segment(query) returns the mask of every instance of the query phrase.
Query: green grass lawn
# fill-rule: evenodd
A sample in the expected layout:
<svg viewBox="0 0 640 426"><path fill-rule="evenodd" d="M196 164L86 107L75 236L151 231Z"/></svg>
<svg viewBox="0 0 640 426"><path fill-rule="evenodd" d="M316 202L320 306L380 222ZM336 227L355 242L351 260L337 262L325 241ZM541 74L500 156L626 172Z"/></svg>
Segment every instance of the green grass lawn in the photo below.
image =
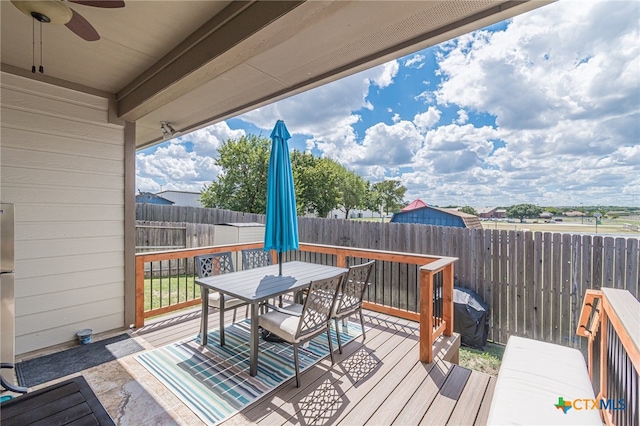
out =
<svg viewBox="0 0 640 426"><path fill-rule="evenodd" d="M200 297L200 288L194 284L195 276L183 275L177 275L179 276L149 278L145 279L145 311L167 306L171 304L175 304Z"/></svg>
<svg viewBox="0 0 640 426"><path fill-rule="evenodd" d="M506 346L490 343L487 344L484 352L479 350L461 346L459 354L459 365L471 369L495 376L497 376L500 367L503 354Z"/></svg>

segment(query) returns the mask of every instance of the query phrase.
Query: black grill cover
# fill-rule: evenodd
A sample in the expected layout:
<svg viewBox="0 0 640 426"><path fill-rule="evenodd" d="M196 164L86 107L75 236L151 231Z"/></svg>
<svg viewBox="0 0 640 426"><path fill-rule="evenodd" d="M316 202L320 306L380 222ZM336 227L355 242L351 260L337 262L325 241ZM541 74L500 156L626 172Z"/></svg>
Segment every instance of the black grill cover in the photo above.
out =
<svg viewBox="0 0 640 426"><path fill-rule="evenodd" d="M454 331L461 335L461 344L473 348L481 350L485 349L489 328L489 307L478 294L471 290L456 287L454 290Z"/></svg>

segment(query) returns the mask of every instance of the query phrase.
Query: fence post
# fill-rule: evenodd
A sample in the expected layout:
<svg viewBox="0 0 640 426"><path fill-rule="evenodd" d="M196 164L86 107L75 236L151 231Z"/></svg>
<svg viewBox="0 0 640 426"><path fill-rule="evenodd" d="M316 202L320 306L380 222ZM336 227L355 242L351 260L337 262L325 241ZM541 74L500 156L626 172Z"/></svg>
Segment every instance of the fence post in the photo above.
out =
<svg viewBox="0 0 640 426"><path fill-rule="evenodd" d="M433 326L433 272L421 268L419 281L420 291L420 340L419 344L420 348L420 362L431 363L433 360L433 348L432 344Z"/></svg>

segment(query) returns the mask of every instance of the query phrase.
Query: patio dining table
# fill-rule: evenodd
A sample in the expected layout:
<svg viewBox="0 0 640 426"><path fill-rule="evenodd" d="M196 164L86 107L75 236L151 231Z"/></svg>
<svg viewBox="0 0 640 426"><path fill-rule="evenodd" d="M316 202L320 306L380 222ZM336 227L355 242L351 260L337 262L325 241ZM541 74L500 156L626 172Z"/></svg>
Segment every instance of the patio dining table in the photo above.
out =
<svg viewBox="0 0 640 426"><path fill-rule="evenodd" d="M210 289L244 301L250 305L250 318L251 322L250 337L250 376L256 376L258 369L258 353L259 337L258 318L260 305L270 299L287 293L294 292L308 287L312 281L328 278L348 271L344 268L298 261L285 262L282 266L283 276L278 275L279 268L278 264L196 279L195 283L201 286L202 310L200 333L200 345L205 346L208 342L208 298ZM224 298L221 296L220 319L220 345L224 346L225 342L224 329Z"/></svg>

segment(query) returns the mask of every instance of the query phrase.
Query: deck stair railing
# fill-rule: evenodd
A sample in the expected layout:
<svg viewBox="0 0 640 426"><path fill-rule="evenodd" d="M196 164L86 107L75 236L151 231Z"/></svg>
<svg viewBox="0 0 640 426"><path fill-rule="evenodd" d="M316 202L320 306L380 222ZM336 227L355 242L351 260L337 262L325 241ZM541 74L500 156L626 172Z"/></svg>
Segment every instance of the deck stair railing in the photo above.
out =
<svg viewBox="0 0 640 426"><path fill-rule="evenodd" d="M371 279L373 288L365 298L363 305L366 309L420 322L420 360L427 363L433 360L433 345L441 335L451 336L453 332L453 297L454 263L459 259L452 257L434 256L419 254L304 243L300 243L299 250L287 253L284 260L301 260L344 267L370 260L379 261ZM263 247L261 242L224 245L136 254L136 305L135 328L143 327L145 319L201 304L200 297L194 283L195 273L189 266L197 255L227 251L238 252L242 250Z"/></svg>
<svg viewBox="0 0 640 426"><path fill-rule="evenodd" d="M584 300L576 334L588 339L588 367L597 403L604 421L608 425L640 425L640 390L640 378L638 373L640 369L640 302L627 290L608 288L602 288L598 290L587 290Z"/></svg>

